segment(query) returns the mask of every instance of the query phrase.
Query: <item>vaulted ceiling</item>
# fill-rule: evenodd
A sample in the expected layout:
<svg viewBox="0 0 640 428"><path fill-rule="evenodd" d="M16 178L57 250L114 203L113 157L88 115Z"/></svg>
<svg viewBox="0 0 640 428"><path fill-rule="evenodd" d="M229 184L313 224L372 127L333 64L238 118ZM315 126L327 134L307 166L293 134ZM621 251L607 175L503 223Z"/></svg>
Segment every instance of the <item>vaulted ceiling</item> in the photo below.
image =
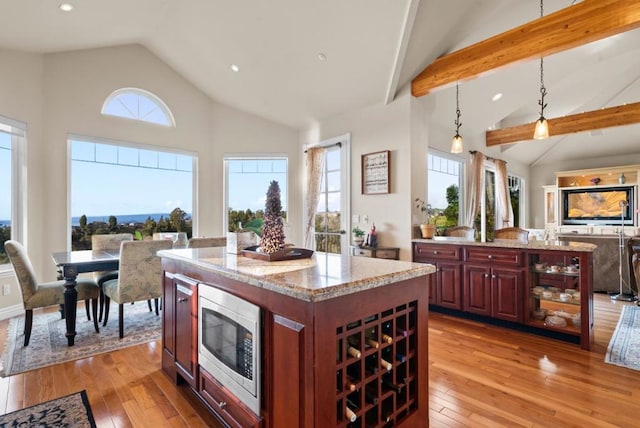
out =
<svg viewBox="0 0 640 428"><path fill-rule="evenodd" d="M57 1L26 0L3 3L0 9L0 47L31 52L49 53L139 42L214 99L237 108L298 129L305 129L315 122L348 111L392 100L396 93L438 57L537 18L540 12L538 0L279 0L261 1L189 0L119 0L101 1L69 0L76 8L67 14L59 11ZM548 91L546 117L555 117L640 101L640 31L636 30L545 58L545 85ZM513 66L462 84L460 90L464 138L481 139L488 128L509 126L534 121L538 117L539 65L536 61ZM563 159L637 153L640 127L634 125L534 141L499 148L511 158L527 164L540 164ZM434 106L432 122L453 130L456 89L450 87L429 95ZM577 0L546 0L545 14L571 5ZM499 91L504 97L496 103L490 100ZM237 64L240 71L231 72L230 64Z"/></svg>

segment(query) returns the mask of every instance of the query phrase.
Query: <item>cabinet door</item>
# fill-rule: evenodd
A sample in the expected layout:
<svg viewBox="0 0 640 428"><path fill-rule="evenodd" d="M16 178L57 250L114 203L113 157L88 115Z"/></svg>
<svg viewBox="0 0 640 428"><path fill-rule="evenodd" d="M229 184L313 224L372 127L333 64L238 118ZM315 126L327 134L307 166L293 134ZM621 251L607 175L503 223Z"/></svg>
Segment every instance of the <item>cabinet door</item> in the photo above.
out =
<svg viewBox="0 0 640 428"><path fill-rule="evenodd" d="M492 290L492 316L497 318L515 322L523 322L522 311L522 305L524 304L523 291L523 281L524 275L522 271L518 270L499 268L494 268L491 273L492 283L491 292Z"/></svg>
<svg viewBox="0 0 640 428"><path fill-rule="evenodd" d="M461 310L462 306L460 272L460 265L457 263L446 263L442 262L437 264L436 282L437 284L436 304L440 306L452 309Z"/></svg>
<svg viewBox="0 0 640 428"><path fill-rule="evenodd" d="M464 297L464 310L473 313L487 316L491 316L491 270L489 267L466 265L464 268Z"/></svg>
<svg viewBox="0 0 640 428"><path fill-rule="evenodd" d="M175 355L177 372L190 384L196 389L198 358L197 360L198 338L198 304L197 283L183 277L182 278L176 277L175 282L176 298L175 302L176 344Z"/></svg>
<svg viewBox="0 0 640 428"><path fill-rule="evenodd" d="M175 291L173 279L173 275L165 272L163 288L163 308L162 312L163 326L162 332L163 342L163 351L168 354L172 364L175 353L175 313L174 309L175 295Z"/></svg>

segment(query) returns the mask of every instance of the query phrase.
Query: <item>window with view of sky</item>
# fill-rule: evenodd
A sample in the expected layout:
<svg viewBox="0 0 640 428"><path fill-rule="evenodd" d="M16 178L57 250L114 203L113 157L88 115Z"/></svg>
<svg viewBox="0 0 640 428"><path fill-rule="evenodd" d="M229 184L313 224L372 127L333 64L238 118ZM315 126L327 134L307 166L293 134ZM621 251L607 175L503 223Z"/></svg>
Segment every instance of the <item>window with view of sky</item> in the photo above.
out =
<svg viewBox="0 0 640 428"><path fill-rule="evenodd" d="M112 215L117 217L119 221L137 216L141 217L143 222L149 216L166 215L178 207L188 214L192 214L193 198L193 170L194 156L186 154L130 146L101 143L72 138L71 143L71 212L73 224L77 224L79 216L85 215L89 218L101 218L104 222Z"/></svg>

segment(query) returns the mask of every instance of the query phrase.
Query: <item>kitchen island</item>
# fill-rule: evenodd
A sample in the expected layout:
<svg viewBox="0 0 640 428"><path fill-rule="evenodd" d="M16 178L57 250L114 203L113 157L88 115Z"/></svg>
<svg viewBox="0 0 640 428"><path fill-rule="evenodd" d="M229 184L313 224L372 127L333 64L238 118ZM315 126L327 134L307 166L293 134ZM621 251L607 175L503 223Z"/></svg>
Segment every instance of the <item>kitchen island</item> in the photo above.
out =
<svg viewBox="0 0 640 428"><path fill-rule="evenodd" d="M269 262L230 254L223 248L161 250L164 275L164 297L162 369L176 382L186 382L214 414L231 426L246 427L325 427L428 426L428 290L429 274L435 271L433 265L319 253L308 259ZM222 291L258 307L260 311L258 360L259 394L259 412L254 411L226 386L219 372L203 365L199 358L199 328L203 328L197 296L213 289Z"/></svg>
<svg viewBox="0 0 640 428"><path fill-rule="evenodd" d="M593 253L597 246L589 243L564 241L541 241L533 240L526 243L510 240L504 240L485 243L465 240L460 238L438 237L432 239L414 239L413 244L413 261L434 264L437 272L431 286L429 301L432 309L480 320L494 321L499 324L578 343L585 349L591 349L593 342Z"/></svg>

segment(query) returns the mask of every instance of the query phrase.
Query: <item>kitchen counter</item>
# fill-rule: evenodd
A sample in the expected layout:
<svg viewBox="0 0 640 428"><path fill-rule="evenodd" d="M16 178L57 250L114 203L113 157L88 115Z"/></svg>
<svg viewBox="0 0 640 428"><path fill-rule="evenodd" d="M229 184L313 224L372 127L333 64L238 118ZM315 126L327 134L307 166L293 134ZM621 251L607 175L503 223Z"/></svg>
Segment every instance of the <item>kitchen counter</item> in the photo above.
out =
<svg viewBox="0 0 640 428"><path fill-rule="evenodd" d="M428 289L436 268L430 264L318 253L307 259L269 262L227 253L225 248L160 250L163 269L163 333L162 370L176 383L185 382L208 405L208 409L230 426L249 428L297 428L367 426L382 428L387 426L406 427L426 426L428 421ZM260 308L260 320L256 330L261 331L258 352L261 371L258 376L262 385L259 412L249 406L229 387L234 381L201 355L202 326L215 326L205 323L204 308L220 307L227 314L235 304L222 299L202 304L211 289L224 292ZM393 367L380 370L379 362L384 360ZM356 418L356 426L349 422L350 418ZM234 319L243 317L233 312ZM369 345L371 340L379 346Z"/></svg>
<svg viewBox="0 0 640 428"><path fill-rule="evenodd" d="M217 248L164 250L157 253L160 257L189 263L200 268L215 272L222 276L261 288L308 302L321 301L379 287L393 283L414 278L435 272L435 266L409 262L348 256L344 257L334 254L316 253L310 258L272 262L259 260L228 253L224 247Z"/></svg>
<svg viewBox="0 0 640 428"><path fill-rule="evenodd" d="M435 237L431 239L414 239L413 242L420 243L454 244L457 245L474 246L502 248L506 248L560 251L577 251L594 252L598 245L590 243L559 240L531 240L525 243L514 240L498 240L491 242L484 242L470 241L463 238L455 237Z"/></svg>

